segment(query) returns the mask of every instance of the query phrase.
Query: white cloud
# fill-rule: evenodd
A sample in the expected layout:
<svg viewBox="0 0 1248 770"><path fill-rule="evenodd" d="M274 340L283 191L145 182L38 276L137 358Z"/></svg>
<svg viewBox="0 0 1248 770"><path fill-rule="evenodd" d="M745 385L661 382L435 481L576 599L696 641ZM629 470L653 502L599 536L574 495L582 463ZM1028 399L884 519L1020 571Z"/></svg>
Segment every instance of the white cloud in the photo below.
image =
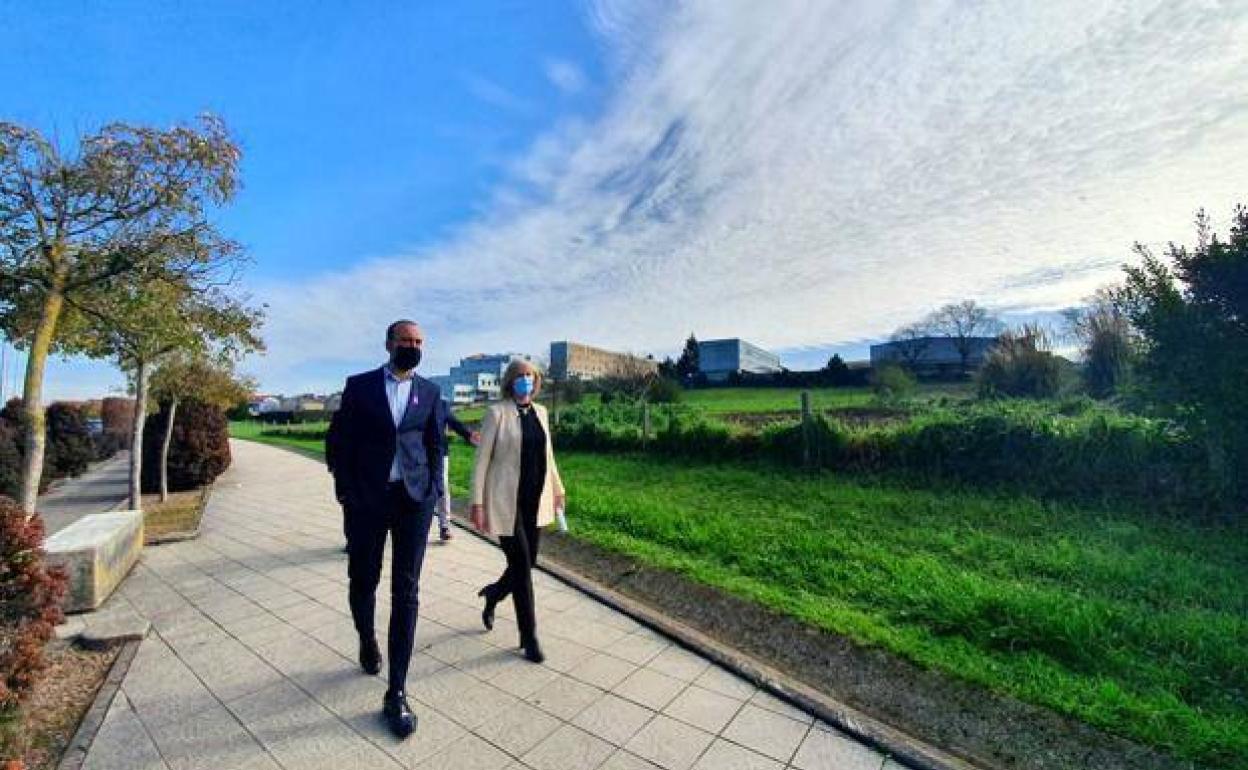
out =
<svg viewBox="0 0 1248 770"><path fill-rule="evenodd" d="M577 94L587 86L587 78L581 69L573 62L564 59L553 58L546 60L544 68L548 80L562 92L568 94Z"/></svg>
<svg viewBox="0 0 1248 770"><path fill-rule="evenodd" d="M589 17L617 58L611 101L594 123L557 125L512 165L513 179L496 193L494 208L439 245L262 292L271 305L268 359L255 367L268 388L330 387L333 383L300 381L314 367L355 365L378 358L380 329L397 315L416 315L430 331L430 372L473 350L542 349L552 339L572 338L619 348L660 352L675 348L692 329L702 338L735 334L774 348L797 348L874 338L944 302L971 297L991 306L1042 309L1068 305L1116 276L1134 241L1191 240L1190 215L1200 205L1221 216L1248 194L1248 45L1248 3L1209 5L1148 0L1071 0L1040 4L730 2L703 0L662 15L653 5L642 15L624 3L599 3Z"/></svg>

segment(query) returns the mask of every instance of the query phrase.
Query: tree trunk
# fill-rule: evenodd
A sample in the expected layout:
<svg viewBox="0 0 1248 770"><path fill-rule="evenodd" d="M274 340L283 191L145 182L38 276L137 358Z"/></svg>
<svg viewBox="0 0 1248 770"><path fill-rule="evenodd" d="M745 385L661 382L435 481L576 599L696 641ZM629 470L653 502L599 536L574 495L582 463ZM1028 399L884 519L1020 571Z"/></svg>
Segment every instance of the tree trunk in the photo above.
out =
<svg viewBox="0 0 1248 770"><path fill-rule="evenodd" d="M179 400L175 397L171 402L161 452L160 465L160 499L163 503L168 497L168 458Z"/></svg>
<svg viewBox="0 0 1248 770"><path fill-rule="evenodd" d="M141 492L141 483L143 444L143 433L146 416L147 395L150 366L146 360L138 359L135 371L136 393L132 432L132 442L130 460L130 506L132 510L142 511Z"/></svg>
<svg viewBox="0 0 1248 770"><path fill-rule="evenodd" d="M27 421L28 429L24 438L24 452L21 482L20 503L28 519L35 511L43 468L46 441L45 430L45 414L42 401L43 379L47 358L64 303L63 280L54 280L54 286L45 297L41 316L30 345L23 389L23 410Z"/></svg>

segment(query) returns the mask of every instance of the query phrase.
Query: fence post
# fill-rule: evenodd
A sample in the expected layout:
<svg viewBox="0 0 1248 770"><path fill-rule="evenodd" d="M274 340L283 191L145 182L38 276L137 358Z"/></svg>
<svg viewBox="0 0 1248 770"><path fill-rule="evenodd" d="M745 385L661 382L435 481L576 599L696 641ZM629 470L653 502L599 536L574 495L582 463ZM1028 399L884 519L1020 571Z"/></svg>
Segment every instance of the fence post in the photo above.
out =
<svg viewBox="0 0 1248 770"><path fill-rule="evenodd" d="M647 449L651 434L651 418L649 402L642 401L642 419L643 449Z"/></svg>
<svg viewBox="0 0 1248 770"><path fill-rule="evenodd" d="M804 467L809 468L813 466L812 437L812 417L810 395L809 391L802 391L800 396L801 410L801 419L802 453Z"/></svg>

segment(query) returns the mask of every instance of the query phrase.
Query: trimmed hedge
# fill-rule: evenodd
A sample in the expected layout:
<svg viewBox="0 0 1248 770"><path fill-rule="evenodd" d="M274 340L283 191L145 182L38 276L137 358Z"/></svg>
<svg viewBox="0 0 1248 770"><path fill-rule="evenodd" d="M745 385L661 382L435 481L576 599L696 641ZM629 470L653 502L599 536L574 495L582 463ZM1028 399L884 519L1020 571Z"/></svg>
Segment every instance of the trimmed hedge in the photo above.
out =
<svg viewBox="0 0 1248 770"><path fill-rule="evenodd" d="M79 405L58 402L49 406L46 411L47 449L45 465L50 473L58 478L76 476L86 471L89 464L95 457L96 449L88 428L83 408Z"/></svg>
<svg viewBox="0 0 1248 770"><path fill-rule="evenodd" d="M41 481L41 491L57 479L79 475L86 470L92 459L103 459L111 454L100 455L101 448L90 434L86 424L85 407L80 404L58 402L47 407L45 414L46 431L44 465ZM0 496L17 497L19 493L21 466L25 449L23 440L26 422L20 399L12 399L0 411Z"/></svg>
<svg viewBox="0 0 1248 770"><path fill-rule="evenodd" d="M168 461L168 479L170 492L194 489L211 482L229 467L231 460L229 445L228 421L222 409L195 401L182 401L177 408ZM169 412L168 405L164 405L159 413L147 418L143 438L143 464L142 487L145 493L160 492L160 458Z"/></svg>

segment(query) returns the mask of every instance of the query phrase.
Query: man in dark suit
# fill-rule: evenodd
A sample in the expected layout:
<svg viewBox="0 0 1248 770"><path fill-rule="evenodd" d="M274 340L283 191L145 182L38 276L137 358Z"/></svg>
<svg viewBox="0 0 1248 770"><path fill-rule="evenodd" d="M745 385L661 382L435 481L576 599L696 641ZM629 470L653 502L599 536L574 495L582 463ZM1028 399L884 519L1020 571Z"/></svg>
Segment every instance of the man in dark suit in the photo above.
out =
<svg viewBox="0 0 1248 770"><path fill-rule="evenodd" d="M369 675L379 673L382 660L374 631L375 593L380 577L386 537L391 537L392 605L388 636L389 684L383 703L383 714L393 733L403 738L412 732L416 724L403 690L413 647L418 607L419 579L435 502L441 494L440 462L445 450L445 435L439 429L437 414L441 398L439 387L415 374L425 340L418 323L403 319L389 326L386 333L387 365L347 378L335 427L333 445L333 470L336 490L345 512L348 543L349 600L354 623L360 638L360 664Z"/></svg>

